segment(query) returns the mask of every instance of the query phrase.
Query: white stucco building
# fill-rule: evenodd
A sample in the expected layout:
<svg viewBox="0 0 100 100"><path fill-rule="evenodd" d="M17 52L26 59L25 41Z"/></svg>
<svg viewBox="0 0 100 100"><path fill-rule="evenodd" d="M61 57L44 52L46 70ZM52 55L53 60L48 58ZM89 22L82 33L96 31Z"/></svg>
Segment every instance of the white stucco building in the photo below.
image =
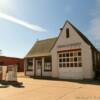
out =
<svg viewBox="0 0 100 100"><path fill-rule="evenodd" d="M25 75L30 76L49 77L64 79L92 79L95 77L95 73L98 72L99 72L100 62L100 57L99 52L87 38L73 25L68 21L66 21L63 27L63 28L60 29L60 33L58 37L44 40L37 41L35 44L26 56L24 66L25 64Z"/></svg>

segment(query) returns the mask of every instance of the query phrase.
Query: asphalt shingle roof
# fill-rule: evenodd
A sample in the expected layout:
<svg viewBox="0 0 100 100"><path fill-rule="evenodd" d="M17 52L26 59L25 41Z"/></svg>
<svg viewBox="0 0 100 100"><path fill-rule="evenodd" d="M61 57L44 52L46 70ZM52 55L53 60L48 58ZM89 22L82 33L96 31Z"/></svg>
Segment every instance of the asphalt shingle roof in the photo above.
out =
<svg viewBox="0 0 100 100"><path fill-rule="evenodd" d="M27 57L33 57L34 55L45 54L46 53L50 53L51 50L55 43L57 39L57 37L53 38L52 38L44 40L37 41L35 44L26 56Z"/></svg>

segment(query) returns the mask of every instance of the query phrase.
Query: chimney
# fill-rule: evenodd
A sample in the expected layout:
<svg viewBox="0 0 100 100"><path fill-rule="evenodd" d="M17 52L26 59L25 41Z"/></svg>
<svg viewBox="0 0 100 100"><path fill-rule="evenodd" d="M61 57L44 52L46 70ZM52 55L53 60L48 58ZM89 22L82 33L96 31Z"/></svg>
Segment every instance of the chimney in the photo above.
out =
<svg viewBox="0 0 100 100"><path fill-rule="evenodd" d="M62 29L64 28L60 28L60 31L64 30Z"/></svg>

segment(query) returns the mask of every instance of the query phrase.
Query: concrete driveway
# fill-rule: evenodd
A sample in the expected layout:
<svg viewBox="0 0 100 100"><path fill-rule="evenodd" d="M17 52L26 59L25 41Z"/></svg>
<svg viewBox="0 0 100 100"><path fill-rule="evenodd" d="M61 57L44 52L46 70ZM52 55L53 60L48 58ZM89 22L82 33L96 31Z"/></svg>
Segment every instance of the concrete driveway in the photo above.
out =
<svg viewBox="0 0 100 100"><path fill-rule="evenodd" d="M11 86L10 86L6 88L0 88L0 100L100 100L100 85L96 85L96 83L93 83L89 82L91 83L73 82L64 81L44 80L37 79L25 78L19 78L18 80L21 82L23 82L24 87L18 88Z"/></svg>

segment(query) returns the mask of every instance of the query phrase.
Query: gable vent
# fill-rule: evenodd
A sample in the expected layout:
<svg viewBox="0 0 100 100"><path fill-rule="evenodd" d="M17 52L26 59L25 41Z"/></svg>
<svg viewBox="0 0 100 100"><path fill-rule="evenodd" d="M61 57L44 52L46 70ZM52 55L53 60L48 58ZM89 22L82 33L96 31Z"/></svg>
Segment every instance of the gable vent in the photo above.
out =
<svg viewBox="0 0 100 100"><path fill-rule="evenodd" d="M66 38L69 38L69 28L67 28L66 31Z"/></svg>

